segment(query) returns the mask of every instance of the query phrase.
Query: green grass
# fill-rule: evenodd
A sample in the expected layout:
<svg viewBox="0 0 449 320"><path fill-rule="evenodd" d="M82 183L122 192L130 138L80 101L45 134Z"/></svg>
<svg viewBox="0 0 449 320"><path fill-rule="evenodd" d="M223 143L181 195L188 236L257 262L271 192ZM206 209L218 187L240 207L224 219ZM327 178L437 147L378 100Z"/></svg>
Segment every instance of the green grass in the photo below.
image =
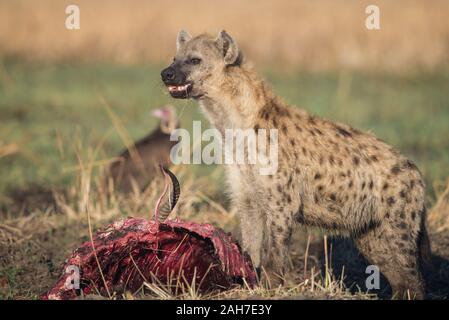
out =
<svg viewBox="0 0 449 320"><path fill-rule="evenodd" d="M168 97L159 79L160 67L147 65L135 66L122 66L103 64L89 65L30 64L17 61L8 61L0 69L0 141L19 144L20 152L0 159L0 194L7 190L24 188L31 185L64 186L71 182L73 175L63 170L76 164L74 145L79 138L83 146L95 146L106 136L100 159L114 156L124 146L99 99L99 95L104 96L127 129L131 137L136 139L144 135L154 127L156 122L148 113L153 107L168 103L174 104L181 115L181 122L184 127L191 129L192 120L203 119L194 101L174 101ZM278 73L267 70L264 74L279 95L289 102L318 115L343 122L374 133L415 161L421 169L429 186L429 195L433 197L432 183L445 179L449 174L449 72L403 76L343 73L309 74L300 72ZM203 166L195 166L195 172L204 174L210 171ZM61 151L57 146L58 136L64 144Z"/></svg>
<svg viewBox="0 0 449 320"><path fill-rule="evenodd" d="M20 150L16 153L0 158L0 211L6 210L14 218L5 222L10 228L0 230L0 248L0 299L24 298L35 299L55 282L59 274L58 267L75 247L89 238L86 217L79 203L84 191L73 181L78 172L65 170L78 164L75 153L76 144L81 144L84 152L104 141L98 159L112 158L124 146L100 100L100 96L104 97L121 120L132 138L136 139L148 133L157 123L150 115L150 109L169 102L176 106L183 127L191 130L192 120L204 120L194 101L171 100L159 79L160 65L123 66L102 64L91 65L29 64L19 61L0 62L0 149L6 144L16 143ZM321 116L347 123L358 128L371 131L400 150L417 163L426 178L430 201L434 198L433 184L449 177L449 71L444 71L434 74L419 74L404 76L351 73L305 73L298 70L285 73L264 70L264 74L278 94L288 102ZM201 180L186 179L182 181L184 204L179 210L185 220L200 218L207 222L220 221L218 225L232 231L234 219L223 219L227 214L222 215L208 202L198 197L197 189L207 193L223 182L218 169L213 175ZM61 187L70 186L67 206L74 211L75 216L69 216L64 206L58 208L57 214L47 215L45 210L35 209L32 216L15 215L15 208L21 208L3 196L6 190L45 189L53 186ZM141 196L137 199L127 197L101 205L101 200L89 198L95 229L124 215L147 216L156 200ZM328 287L314 291L299 279L299 289L279 291L275 296L326 297L347 298L346 294ZM211 167L197 165L185 167L196 175L210 175ZM255 296L268 297L265 291L233 293L238 297ZM434 240L432 245L437 254L447 257L447 246L438 246ZM297 251L297 270L302 274L302 251ZM316 248L323 248L318 235ZM321 259L321 250L312 255ZM296 248L306 248L303 240ZM203 128L209 125L204 121Z"/></svg>

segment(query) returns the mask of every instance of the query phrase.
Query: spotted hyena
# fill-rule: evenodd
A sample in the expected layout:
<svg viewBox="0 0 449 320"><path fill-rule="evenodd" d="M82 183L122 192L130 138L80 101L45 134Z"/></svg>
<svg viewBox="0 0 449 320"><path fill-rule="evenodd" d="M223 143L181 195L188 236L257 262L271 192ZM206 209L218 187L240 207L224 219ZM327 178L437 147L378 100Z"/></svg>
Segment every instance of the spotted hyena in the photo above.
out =
<svg viewBox="0 0 449 320"><path fill-rule="evenodd" d="M289 106L273 94L267 85L252 69L244 59L234 40L224 30L215 38L204 34L193 38L185 31L180 31L177 40L177 50L172 64L161 72L162 79L173 98L195 99L213 126L223 132L226 128L253 129L277 129L279 142L278 171L271 175L260 175L256 165L240 164L226 166L228 182L233 202L240 214L243 247L250 255L256 267L263 267L271 275L284 275L288 270L288 254L294 222L309 226L313 226L352 237L363 256L372 264L377 265L391 285L396 296L402 298L406 293L421 299L424 293L421 267L429 257L430 249L425 225L426 215L424 200L425 187L420 172L414 164L391 147L371 134L360 131L344 124L328 121L312 115L303 110Z"/></svg>

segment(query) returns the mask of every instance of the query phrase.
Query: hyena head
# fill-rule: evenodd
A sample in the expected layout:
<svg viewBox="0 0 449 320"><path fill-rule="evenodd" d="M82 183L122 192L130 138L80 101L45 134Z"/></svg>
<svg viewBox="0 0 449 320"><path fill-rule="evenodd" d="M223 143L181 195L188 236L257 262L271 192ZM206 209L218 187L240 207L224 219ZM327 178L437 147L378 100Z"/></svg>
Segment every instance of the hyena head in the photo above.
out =
<svg viewBox="0 0 449 320"><path fill-rule="evenodd" d="M181 30L178 35L177 40L177 51L171 65L164 69L161 73L162 80L167 87L172 97L181 99L192 98L197 99L207 96L208 89L212 88L217 85L217 79L223 76L229 66L238 66L241 62L241 56L237 45L228 33L221 31L216 38L211 37L207 35L201 35L194 38L186 31Z"/></svg>

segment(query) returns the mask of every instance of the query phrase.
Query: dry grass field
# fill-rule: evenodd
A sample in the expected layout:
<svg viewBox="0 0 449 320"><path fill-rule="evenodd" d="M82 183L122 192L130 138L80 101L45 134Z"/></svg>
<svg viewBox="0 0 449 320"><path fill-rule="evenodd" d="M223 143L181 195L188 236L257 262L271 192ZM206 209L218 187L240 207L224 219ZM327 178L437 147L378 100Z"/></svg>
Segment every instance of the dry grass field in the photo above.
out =
<svg viewBox="0 0 449 320"><path fill-rule="evenodd" d="M81 30L71 31L64 29L65 8L72 1L44 0L40 1L24 0L1 0L0 5L0 55L51 61L93 61L108 60L123 63L139 63L143 62L160 63L169 60L173 53L175 35L181 27L188 29L191 33L214 32L225 29L237 38L247 54L258 63L315 70L335 70L343 67L364 70L389 71L434 70L449 62L449 25L447 18L449 3L444 0L422 1L417 0L375 1L381 11L381 30L371 31L365 28L365 8L373 1L338 0L296 1L236 0L222 1L192 0L188 1L176 0L171 1L157 0L101 1L83 0L77 1L81 12Z"/></svg>
<svg viewBox="0 0 449 320"><path fill-rule="evenodd" d="M375 1L381 11L381 30L369 31L364 27L365 7L374 1L317 0L313 1L205 1L78 0L81 11L81 30L65 30L65 7L73 2L62 0L0 0L0 177L0 299L36 299L55 282L61 272L61 264L70 252L89 238L88 217L94 231L117 219L128 216L150 217L162 186L153 184L144 192L125 196L99 188L99 177L105 166L125 145L124 137L135 140L147 134L157 123L149 115L151 109L171 102L176 108L182 127L191 130L193 120L205 120L193 101L173 101L164 90L159 75L162 66L170 62L175 49L175 37L180 28L187 28L191 33L229 31L279 95L289 102L318 115L343 122L373 133L394 146L416 163L425 177L435 272L429 276L428 299L445 299L449 297L449 111L449 2L444 0L424 1L411 0ZM367 292L364 286L366 264L348 240L330 236L321 230L297 228L291 259L295 271L293 282L282 288L270 290L262 286L255 289L243 288L202 296L192 289L174 296L162 287L146 286L139 292L113 295L117 299L191 299L218 298L325 299L366 299L389 298L389 287L383 278L379 295ZM222 167L200 165L174 167L182 188L180 201L173 215L184 219L211 223L238 236L238 221L225 192Z"/></svg>

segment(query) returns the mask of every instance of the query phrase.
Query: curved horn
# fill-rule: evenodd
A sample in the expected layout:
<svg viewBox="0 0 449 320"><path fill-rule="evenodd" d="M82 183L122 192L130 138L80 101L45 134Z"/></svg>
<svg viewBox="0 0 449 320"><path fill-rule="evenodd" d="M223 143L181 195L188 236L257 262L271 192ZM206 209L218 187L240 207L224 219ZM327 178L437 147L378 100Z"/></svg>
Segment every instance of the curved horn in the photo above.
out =
<svg viewBox="0 0 449 320"><path fill-rule="evenodd" d="M168 188L167 181L163 193L160 197L157 203L155 211L155 219L161 222L165 221L168 216L172 211L176 205L178 201L180 194L180 185L178 180L174 174L168 169L162 166L161 165L161 169L163 173L165 178L169 177L172 185L169 192L169 195L165 201L161 203L162 199L167 192Z"/></svg>

